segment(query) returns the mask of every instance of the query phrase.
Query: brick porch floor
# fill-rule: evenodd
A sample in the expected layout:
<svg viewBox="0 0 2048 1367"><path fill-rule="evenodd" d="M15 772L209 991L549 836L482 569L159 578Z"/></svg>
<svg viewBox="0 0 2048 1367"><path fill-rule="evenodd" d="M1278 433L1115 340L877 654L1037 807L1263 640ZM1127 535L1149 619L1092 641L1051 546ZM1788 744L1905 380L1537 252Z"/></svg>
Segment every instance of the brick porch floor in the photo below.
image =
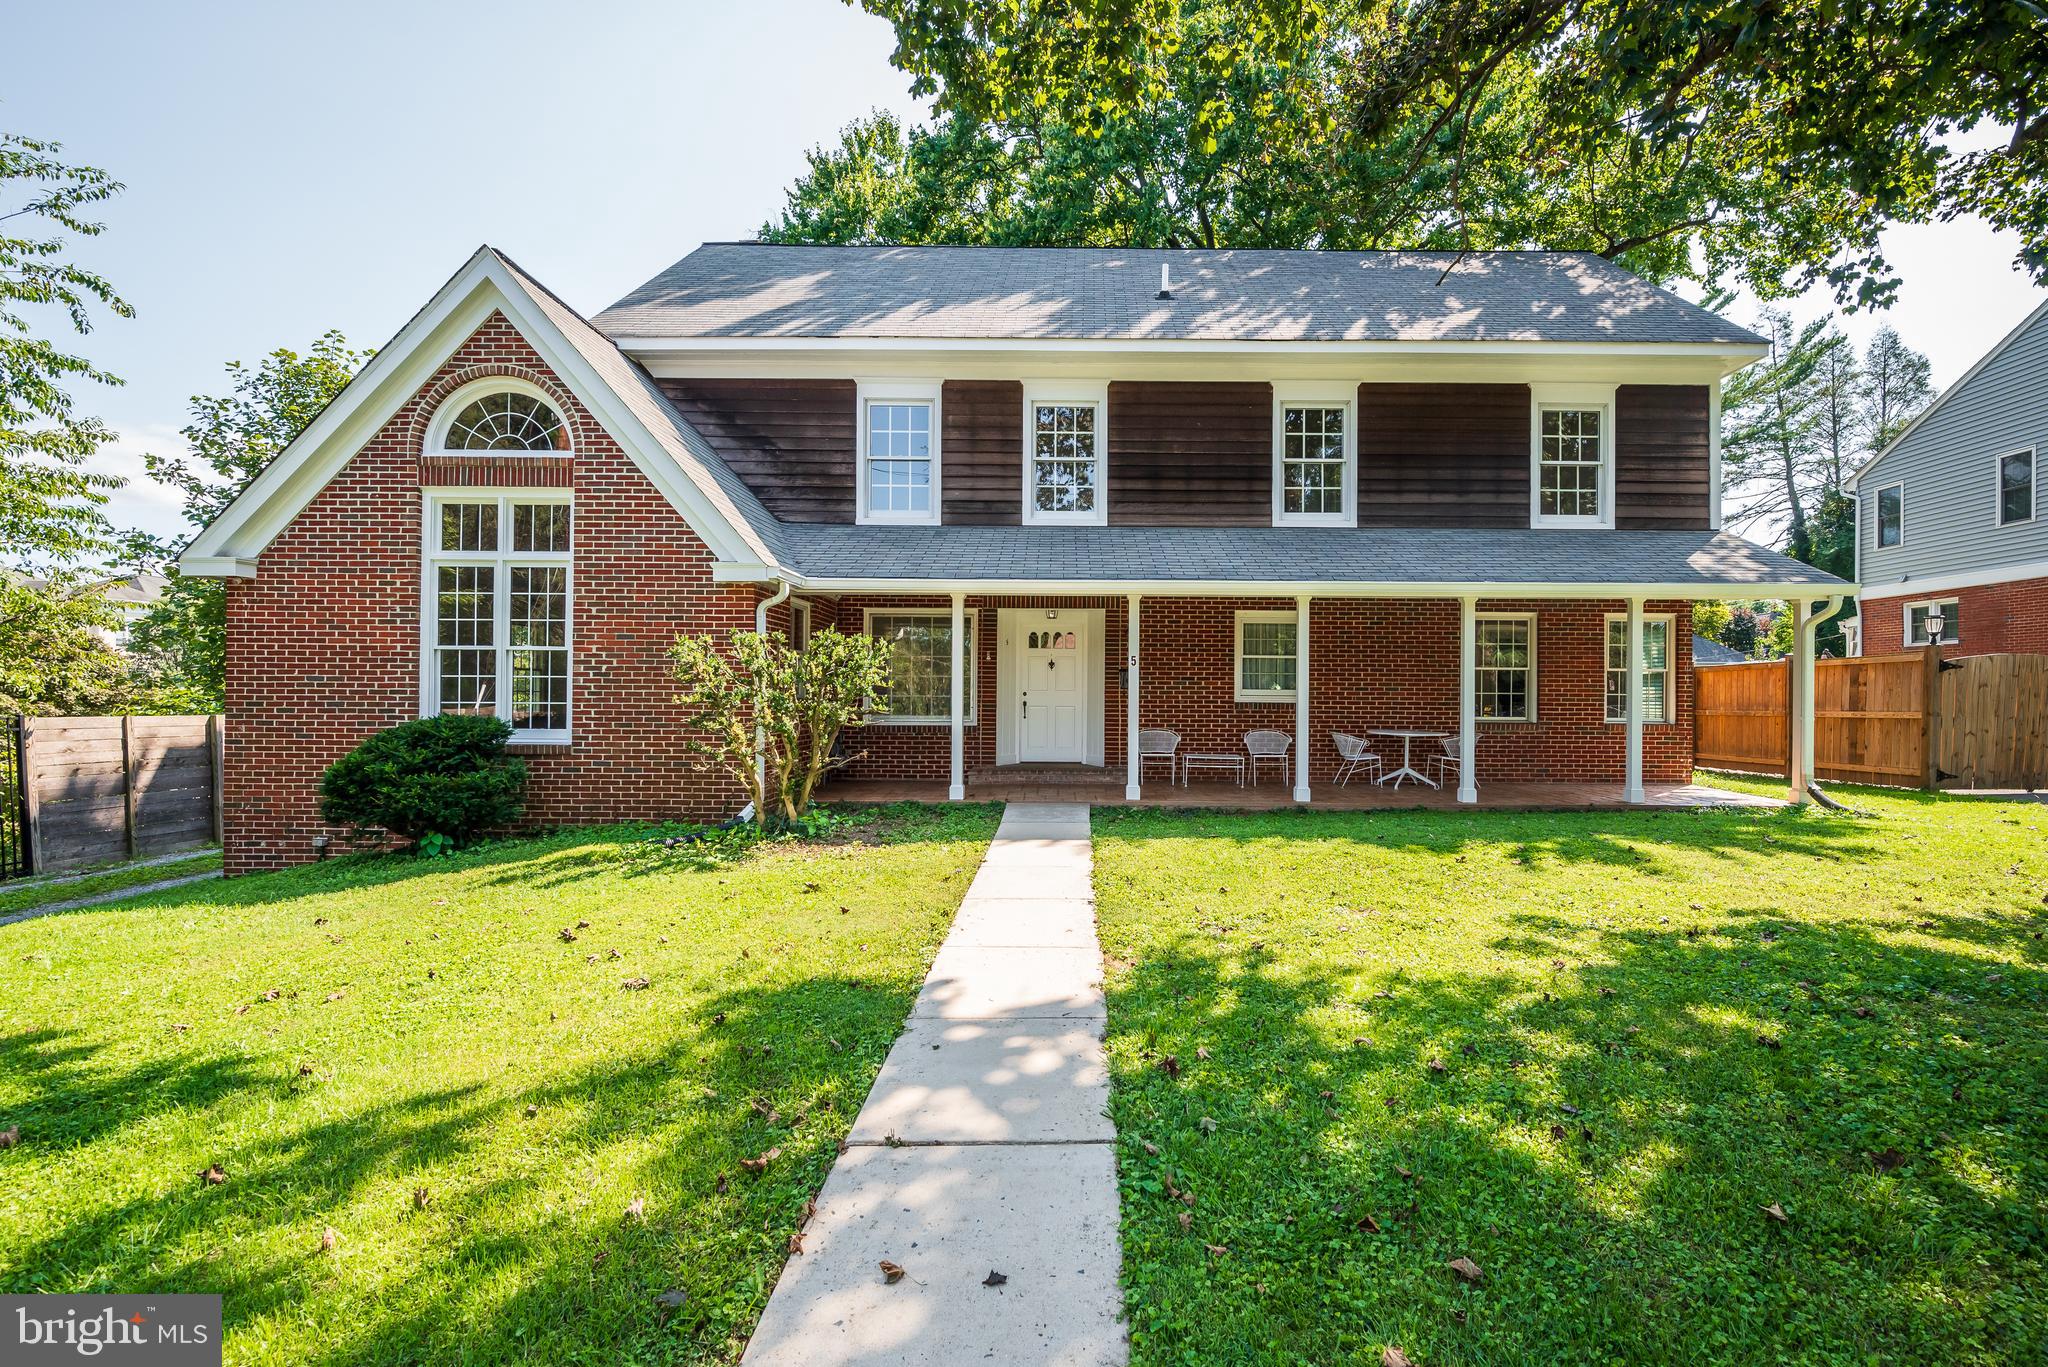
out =
<svg viewBox="0 0 2048 1367"><path fill-rule="evenodd" d="M1108 806L1126 805L1122 775L1096 777L1071 770L1034 773L1027 769L1013 774L987 770L968 775L967 798L974 801L1066 801ZM1629 810L1620 783L1481 783L1478 795L1480 809L1563 810ZM1145 784L1139 805L1259 810L1298 807L1289 790L1269 773L1263 785L1240 787L1228 779L1196 779L1186 788L1158 778ZM1407 782L1397 790L1358 779L1347 786L1317 785L1308 807L1329 810L1459 809L1453 788L1435 789ZM944 802L947 788L943 782L861 780L829 782L817 794L825 802ZM1766 809L1788 805L1784 800L1692 784L1646 784L1646 805L1664 807L1729 807Z"/></svg>

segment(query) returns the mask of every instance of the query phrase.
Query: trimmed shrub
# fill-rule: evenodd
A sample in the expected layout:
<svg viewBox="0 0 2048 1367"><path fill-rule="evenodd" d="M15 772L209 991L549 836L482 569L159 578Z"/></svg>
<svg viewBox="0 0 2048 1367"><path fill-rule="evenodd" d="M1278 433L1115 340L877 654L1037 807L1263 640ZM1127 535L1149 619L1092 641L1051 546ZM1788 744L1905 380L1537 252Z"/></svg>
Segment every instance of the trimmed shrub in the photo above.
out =
<svg viewBox="0 0 2048 1367"><path fill-rule="evenodd" d="M405 723L373 735L326 771L321 783L322 815L329 822L351 826L358 834L378 829L438 852L510 824L521 815L527 771L523 762L505 754L512 728L499 718L470 715L442 715Z"/></svg>

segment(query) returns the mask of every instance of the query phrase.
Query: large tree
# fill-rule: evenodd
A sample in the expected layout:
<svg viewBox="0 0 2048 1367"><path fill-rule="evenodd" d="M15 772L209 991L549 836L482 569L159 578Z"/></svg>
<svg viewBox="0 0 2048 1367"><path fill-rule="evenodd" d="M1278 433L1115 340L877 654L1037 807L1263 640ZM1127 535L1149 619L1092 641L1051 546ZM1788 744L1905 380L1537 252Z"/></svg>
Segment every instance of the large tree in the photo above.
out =
<svg viewBox="0 0 2048 1367"><path fill-rule="evenodd" d="M1458 246L1541 244L1625 255L1646 274L1738 279L1766 299L1825 280L1847 301L1881 303L1896 287L1878 232L1888 222L1976 212L2024 241L2023 260L2048 279L2048 24L2035 0L1047 0L986 6L972 0L858 0L896 28L895 61L943 114L1004 140L1033 139L1034 156L1073 133L1110 141L1163 120L1159 140L1173 162L1225 154L1229 173L1266 174L1264 147L1295 124L1313 132L1323 181L1286 182L1329 204L1332 223L1353 217L1367 241L1307 236L1285 245L1416 245L1448 236ZM1323 216L1321 203L1270 208Z"/></svg>
<svg viewBox="0 0 2048 1367"><path fill-rule="evenodd" d="M147 454L143 459L151 477L182 494L185 515L195 530L209 522L314 419L354 376L371 353L351 349L339 331L328 331L302 353L280 347L251 368L238 361L227 363L228 393L216 396L198 395L191 400L192 421L181 430L189 449L178 455ZM224 673L225 595L220 580L183 576L175 568L172 546L139 536L128 542L132 555L149 563L164 563L170 580L163 597L133 626L130 646L153 676L183 691L207 711L221 708Z"/></svg>

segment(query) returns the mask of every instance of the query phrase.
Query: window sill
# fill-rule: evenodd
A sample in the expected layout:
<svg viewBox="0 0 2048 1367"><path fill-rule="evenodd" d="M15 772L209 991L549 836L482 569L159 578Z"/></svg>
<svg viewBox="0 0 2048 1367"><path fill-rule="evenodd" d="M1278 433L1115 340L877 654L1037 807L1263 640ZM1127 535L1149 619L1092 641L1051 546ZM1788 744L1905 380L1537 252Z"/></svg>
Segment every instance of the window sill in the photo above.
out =
<svg viewBox="0 0 2048 1367"><path fill-rule="evenodd" d="M1475 718L1475 722L1480 725L1526 726L1535 724L1540 720L1532 716L1520 718L1506 717L1481 717Z"/></svg>
<svg viewBox="0 0 2048 1367"><path fill-rule="evenodd" d="M571 747L574 742L572 736L528 737L515 736L507 742L507 753L543 753L563 750Z"/></svg>
<svg viewBox="0 0 2048 1367"><path fill-rule="evenodd" d="M1297 700L1296 695L1291 693L1283 695L1267 694L1249 695L1239 694L1235 695L1233 701L1238 704L1255 706L1260 705L1293 706Z"/></svg>
<svg viewBox="0 0 2048 1367"><path fill-rule="evenodd" d="M1676 725L1674 719L1669 718L1654 719L1645 718L1641 724L1647 727ZM1624 727L1628 724L1625 719L1616 719L1608 718L1603 723L1608 726Z"/></svg>

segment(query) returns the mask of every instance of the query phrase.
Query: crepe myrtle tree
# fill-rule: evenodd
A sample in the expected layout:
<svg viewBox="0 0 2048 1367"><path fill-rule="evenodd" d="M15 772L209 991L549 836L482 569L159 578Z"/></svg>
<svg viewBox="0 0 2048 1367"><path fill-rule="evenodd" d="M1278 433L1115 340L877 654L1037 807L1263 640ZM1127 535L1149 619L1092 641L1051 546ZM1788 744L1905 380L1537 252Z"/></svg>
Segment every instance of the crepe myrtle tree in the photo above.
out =
<svg viewBox="0 0 2048 1367"><path fill-rule="evenodd" d="M800 651L780 632L732 631L723 643L708 635L679 637L671 649L671 673L681 687L675 700L685 708L694 736L685 743L701 769L721 769L736 778L750 797L757 826L798 821L808 812L817 786L826 774L854 757L833 754L839 731L885 711L892 647L886 641L827 628L814 633Z"/></svg>

